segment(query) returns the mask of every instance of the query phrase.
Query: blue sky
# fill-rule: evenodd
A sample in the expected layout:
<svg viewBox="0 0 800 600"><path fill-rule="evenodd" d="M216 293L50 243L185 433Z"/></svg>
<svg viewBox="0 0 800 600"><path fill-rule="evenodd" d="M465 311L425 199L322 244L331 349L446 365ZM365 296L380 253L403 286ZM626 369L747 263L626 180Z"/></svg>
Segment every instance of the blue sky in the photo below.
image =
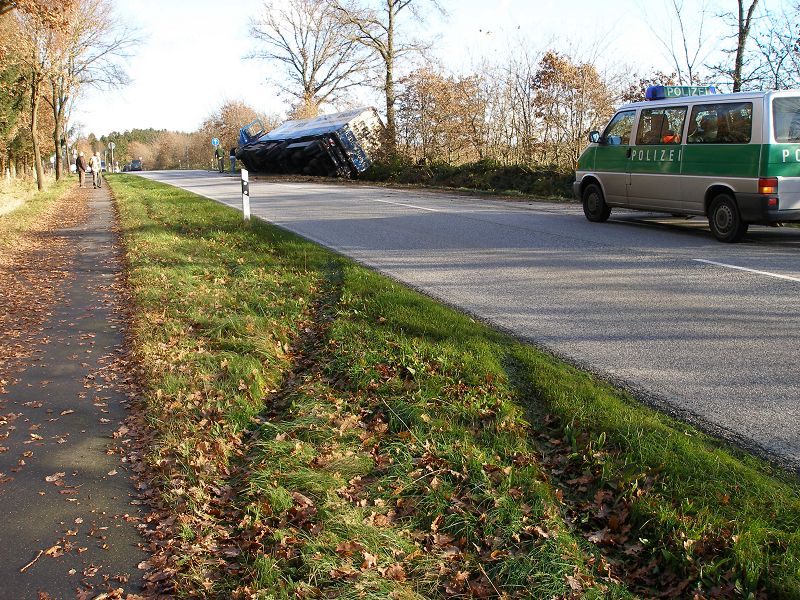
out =
<svg viewBox="0 0 800 600"><path fill-rule="evenodd" d="M243 58L255 47L247 32L249 18L259 12L264 0L238 0L234 3L206 0L140 0L135 3L115 3L121 20L139 29L144 40L127 63L132 85L113 91L88 90L79 101L72 120L81 124L84 134L99 134L145 127L187 131L195 130L206 116L227 99L241 99L262 112L284 114L288 104L265 79L274 73L268 64ZM437 57L449 70L467 71L480 60L501 61L521 41L535 48L553 47L586 54L599 50L598 59L602 67L649 70L650 66L667 70L670 66L646 21L659 22L658 9L662 0L529 0L441 0L447 14L443 16L430 12L425 22L413 26L419 37L436 39ZM688 9L703 0L685 0Z"/></svg>

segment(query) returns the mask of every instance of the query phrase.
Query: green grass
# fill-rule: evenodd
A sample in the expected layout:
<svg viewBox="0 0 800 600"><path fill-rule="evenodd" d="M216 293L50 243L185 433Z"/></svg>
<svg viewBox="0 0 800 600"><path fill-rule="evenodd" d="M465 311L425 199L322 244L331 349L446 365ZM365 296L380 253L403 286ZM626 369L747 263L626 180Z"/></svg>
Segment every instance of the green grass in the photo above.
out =
<svg viewBox="0 0 800 600"><path fill-rule="evenodd" d="M0 248L12 245L18 238L20 234L34 226L37 219L72 187L75 182L66 177L59 182L48 181L49 185L41 192L37 192L34 183L17 180L0 182Z"/></svg>
<svg viewBox="0 0 800 600"><path fill-rule="evenodd" d="M436 162L421 165L415 163L406 157L399 156L394 159L375 162L361 177L369 181L416 185L483 192L512 197L533 197L557 200L573 200L572 184L574 180L574 171L561 168L538 166L534 167L522 164L505 164L489 159L458 165Z"/></svg>
<svg viewBox="0 0 800 600"><path fill-rule="evenodd" d="M184 191L128 176L108 177L119 203L136 311L132 335L146 385L146 415L156 437L147 459L157 475L164 504L174 517L171 566L176 595L184 597L323 597L368 598L540 597L625 598L654 596L800 598L800 495L796 479L643 406L621 391L320 247L263 223L244 224L238 213Z"/></svg>

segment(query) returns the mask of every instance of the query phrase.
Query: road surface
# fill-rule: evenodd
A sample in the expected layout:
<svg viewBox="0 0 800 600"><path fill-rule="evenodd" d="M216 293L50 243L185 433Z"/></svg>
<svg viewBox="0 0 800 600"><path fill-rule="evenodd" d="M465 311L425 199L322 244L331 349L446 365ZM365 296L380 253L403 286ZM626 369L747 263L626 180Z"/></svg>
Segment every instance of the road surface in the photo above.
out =
<svg viewBox="0 0 800 600"><path fill-rule="evenodd" d="M588 223L577 204L511 202L433 192L341 184L262 182L250 182L252 214L333 249L508 331L633 391L642 400L793 470L800 470L800 229L753 227L743 243L730 245L714 241L703 219L684 220L643 213L616 210L607 224ZM242 210L239 178L199 171L145 172L144 177L175 185Z"/></svg>

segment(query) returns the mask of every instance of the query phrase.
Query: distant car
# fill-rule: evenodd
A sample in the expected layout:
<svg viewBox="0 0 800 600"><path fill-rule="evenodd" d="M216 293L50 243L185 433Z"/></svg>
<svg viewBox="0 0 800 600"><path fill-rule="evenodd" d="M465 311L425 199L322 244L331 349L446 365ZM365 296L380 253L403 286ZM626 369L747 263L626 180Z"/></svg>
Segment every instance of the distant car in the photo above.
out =
<svg viewBox="0 0 800 600"><path fill-rule="evenodd" d="M138 159L133 159L129 165L129 170L132 171L141 171L143 170L143 166L142 161Z"/></svg>

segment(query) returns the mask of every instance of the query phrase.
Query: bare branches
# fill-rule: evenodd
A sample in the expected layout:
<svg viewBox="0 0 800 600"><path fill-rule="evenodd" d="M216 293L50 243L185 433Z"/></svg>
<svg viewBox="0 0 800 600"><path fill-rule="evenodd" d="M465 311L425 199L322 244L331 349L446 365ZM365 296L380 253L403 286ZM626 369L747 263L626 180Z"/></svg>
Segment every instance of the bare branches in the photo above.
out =
<svg viewBox="0 0 800 600"><path fill-rule="evenodd" d="M387 135L390 153L393 153L396 142L395 87L395 71L397 59L411 52L423 52L425 45L414 40L400 41L397 35L398 16L407 9L416 17L420 19L422 6L427 6L442 10L437 0L364 0L360 2L356 0L329 0L342 24L348 28L351 39L362 45L381 60L385 71L382 87L386 100Z"/></svg>
<svg viewBox="0 0 800 600"><path fill-rule="evenodd" d="M648 18L648 26L663 48L676 73L679 85L690 85L702 82L705 78L701 71L709 54L713 50L704 34L709 14L708 0L702 0L698 11L692 11L690 20L686 14L684 0L664 0L667 27L664 26L664 19L659 16Z"/></svg>
<svg viewBox="0 0 800 600"><path fill-rule="evenodd" d="M325 0L291 0L286 8L279 8L275 3L265 2L261 16L251 22L250 33L253 38L263 43L264 48L254 53L252 57L278 62L284 65L288 83L279 86L297 100L296 111L301 110L305 115L316 114L318 107L324 103L335 102L344 90L362 83L363 77L371 65L371 58L361 45L347 36L330 3Z"/></svg>

